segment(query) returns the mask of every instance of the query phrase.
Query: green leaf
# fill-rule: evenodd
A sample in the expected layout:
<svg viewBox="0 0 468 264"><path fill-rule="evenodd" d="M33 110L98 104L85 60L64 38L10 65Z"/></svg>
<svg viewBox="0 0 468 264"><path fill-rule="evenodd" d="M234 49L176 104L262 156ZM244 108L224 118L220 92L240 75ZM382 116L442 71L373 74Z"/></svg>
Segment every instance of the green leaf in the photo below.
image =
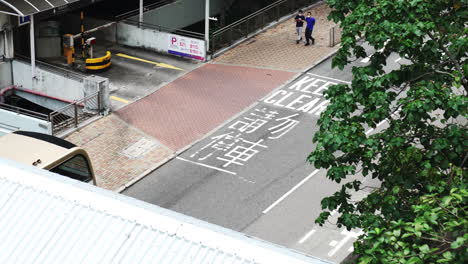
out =
<svg viewBox="0 0 468 264"><path fill-rule="evenodd" d="M444 252L442 256L446 259L448 260L452 260L453 259L453 255L451 251L446 251L448 252Z"/></svg>
<svg viewBox="0 0 468 264"><path fill-rule="evenodd" d="M420 245L419 249L422 253L426 253L425 254L430 252L430 249L428 245L426 244L425 244L421 246Z"/></svg>
<svg viewBox="0 0 468 264"><path fill-rule="evenodd" d="M459 248L465 244L465 238L463 237L457 237L457 239L453 242L452 242L450 246L451 246L452 249L456 249Z"/></svg>
<svg viewBox="0 0 468 264"><path fill-rule="evenodd" d="M325 93L326 99L330 102L318 121L318 129L311 127L314 148L308 159L315 167L327 169L327 177L337 189L333 195L324 199L322 206L324 210L333 210L339 207L343 214L337 221L337 225L352 228L361 228L367 235L357 240L356 252L360 263L454 263L466 260L467 220L467 174L464 161L468 147L468 130L463 121L468 117L467 81L468 67L466 56L468 44L466 23L468 15L462 1L393 0L365 1L361 0L327 0L331 10L329 17L342 28L340 47L332 62L332 66L352 72L352 80L350 84L329 87ZM357 59L371 55L370 64L350 63ZM437 241L441 238L450 239L450 247ZM405 63L395 63L395 54L404 59ZM371 192L368 196L355 195L363 190ZM376 129L368 136L365 131L371 128ZM324 223L325 219L321 214L319 222ZM440 251L447 255L434 254Z"/></svg>

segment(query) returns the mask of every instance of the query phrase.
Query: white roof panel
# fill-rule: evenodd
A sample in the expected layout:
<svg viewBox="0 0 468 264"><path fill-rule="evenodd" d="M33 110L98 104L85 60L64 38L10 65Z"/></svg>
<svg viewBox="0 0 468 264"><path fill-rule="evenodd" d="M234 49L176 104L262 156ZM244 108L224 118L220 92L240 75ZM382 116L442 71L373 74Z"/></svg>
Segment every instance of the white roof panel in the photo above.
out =
<svg viewBox="0 0 468 264"><path fill-rule="evenodd" d="M13 15L22 16L27 16L33 14L39 13L50 9L57 8L80 0L0 0L0 13L5 13Z"/></svg>
<svg viewBox="0 0 468 264"><path fill-rule="evenodd" d="M249 237L245 235L149 204L39 169L0 158L0 263L149 263L192 264L196 263L225 264L283 263L294 264L314 263L319 264L327 262L297 253L291 250Z"/></svg>

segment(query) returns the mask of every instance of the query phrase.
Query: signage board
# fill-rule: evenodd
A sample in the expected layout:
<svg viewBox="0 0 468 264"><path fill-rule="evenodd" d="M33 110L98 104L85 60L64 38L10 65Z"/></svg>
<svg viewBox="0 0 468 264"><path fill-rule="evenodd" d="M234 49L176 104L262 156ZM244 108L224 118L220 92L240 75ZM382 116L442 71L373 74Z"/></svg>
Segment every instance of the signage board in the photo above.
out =
<svg viewBox="0 0 468 264"><path fill-rule="evenodd" d="M19 16L18 19L18 25L21 26L25 25L30 23L30 16L23 16L25 17Z"/></svg>
<svg viewBox="0 0 468 264"><path fill-rule="evenodd" d="M197 39L173 34L169 34L169 44L168 53L172 54L191 58L203 61L205 60L206 51L205 50L205 44L204 40Z"/></svg>

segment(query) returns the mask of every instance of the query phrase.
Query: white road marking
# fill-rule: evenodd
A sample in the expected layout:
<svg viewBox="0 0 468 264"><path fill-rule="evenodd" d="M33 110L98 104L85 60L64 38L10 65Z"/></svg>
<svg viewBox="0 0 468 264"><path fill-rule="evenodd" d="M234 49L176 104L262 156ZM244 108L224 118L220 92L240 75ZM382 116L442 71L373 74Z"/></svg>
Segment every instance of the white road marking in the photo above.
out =
<svg viewBox="0 0 468 264"><path fill-rule="evenodd" d="M311 73L307 72L306 74L317 76L319 77L328 79L337 81L349 84L351 84L351 82L347 81L345 81L337 79L324 76Z"/></svg>
<svg viewBox="0 0 468 264"><path fill-rule="evenodd" d="M286 198L293 192L305 183L312 177L320 171L320 170L317 169L314 171L304 179L295 186L281 197L267 208L263 211L263 214L266 214L278 204Z"/></svg>
<svg viewBox="0 0 468 264"><path fill-rule="evenodd" d="M369 55L369 56L365 58L360 61L362 63L367 63L369 62L372 55ZM384 44L384 48L382 48L376 51L380 53L383 51L384 51L384 49L386 45L388 42L387 40Z"/></svg>
<svg viewBox="0 0 468 264"><path fill-rule="evenodd" d="M282 196L262 212L264 214L268 213L268 212L285 199L293 192L301 186L317 173L320 171L317 169L314 171L309 175L290 190ZM337 81L347 83L349 84L351 82L344 81L337 79L327 77L311 73L305 73L307 74L317 76L324 78L326 78ZM366 132L364 134L368 135L374 131L373 127ZM386 119L377 124L376 128L377 128L381 125L387 121L387 119ZM209 167L207 166L209 165L202 164L200 164L200 165ZM336 210L332 212L332 214L336 214ZM221 170L218 168L213 168L216 169ZM192 163L199 164L195 162L194 162ZM397 111L395 114L399 113Z"/></svg>
<svg viewBox="0 0 468 264"><path fill-rule="evenodd" d="M365 131L365 134L368 135L371 133L377 128L383 124L388 121L388 118L383 120L379 123L378 123L375 129L373 128L369 129L366 133ZM399 110L397 111L390 116L393 116L397 115L397 114L401 111Z"/></svg>
<svg viewBox="0 0 468 264"><path fill-rule="evenodd" d="M400 56L399 58L394 61L396 63L402 59Z"/></svg>
<svg viewBox="0 0 468 264"><path fill-rule="evenodd" d="M352 245L348 250L348 252L353 252L354 251L354 247Z"/></svg>
<svg viewBox="0 0 468 264"><path fill-rule="evenodd" d="M177 157L175 158L184 161L201 166L209 168L223 172L234 175L237 175L237 173L230 171L219 168L205 164L196 162L179 157Z"/></svg>
<svg viewBox="0 0 468 264"><path fill-rule="evenodd" d="M301 244L303 243L311 237L316 231L317 230L313 229L310 231L300 239L298 243Z"/></svg>
<svg viewBox="0 0 468 264"><path fill-rule="evenodd" d="M238 179L245 182L252 184L255 184L255 182L247 179L245 177L239 176Z"/></svg>
<svg viewBox="0 0 468 264"><path fill-rule="evenodd" d="M357 239L362 233L362 231L361 231L357 233L350 231L348 231L345 229L340 233L345 236L342 240L338 242L334 240L330 242L330 246L334 247L328 254L329 257L333 256L340 248L352 238Z"/></svg>
<svg viewBox="0 0 468 264"><path fill-rule="evenodd" d="M387 119L384 119L384 120L377 124L376 128L377 128L383 124L383 123L387 122ZM370 129L366 132L364 133L367 135L368 135L374 131L376 129L372 128Z"/></svg>
<svg viewBox="0 0 468 264"><path fill-rule="evenodd" d="M363 59L359 62L364 63L368 63L370 61L370 57L367 57Z"/></svg>

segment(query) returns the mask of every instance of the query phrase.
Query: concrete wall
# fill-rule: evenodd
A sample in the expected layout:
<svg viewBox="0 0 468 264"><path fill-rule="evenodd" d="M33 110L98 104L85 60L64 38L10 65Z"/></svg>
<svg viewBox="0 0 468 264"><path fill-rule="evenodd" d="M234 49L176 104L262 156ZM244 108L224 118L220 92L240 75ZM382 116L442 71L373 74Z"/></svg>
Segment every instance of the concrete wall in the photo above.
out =
<svg viewBox="0 0 468 264"><path fill-rule="evenodd" d="M0 129L4 132L12 132L16 130L23 130L44 133L48 134L52 134L52 127L50 123L46 121L8 111L0 109Z"/></svg>
<svg viewBox="0 0 468 264"><path fill-rule="evenodd" d="M165 26L171 28L180 29L198 22L204 19L205 15L205 0L180 0L170 4L144 13L144 22L149 24ZM223 7L232 3L232 0L210 0L210 15L212 15L220 13ZM131 20L138 20L138 16L134 16Z"/></svg>
<svg viewBox="0 0 468 264"><path fill-rule="evenodd" d="M0 89L4 88L13 84L12 77L12 73L11 62L9 61L1 61L0 59Z"/></svg>
<svg viewBox="0 0 468 264"><path fill-rule="evenodd" d="M9 18L8 15L0 13L0 60L5 54L5 30L4 28L8 23ZM1 79L0 81L1 83Z"/></svg>
<svg viewBox="0 0 468 264"><path fill-rule="evenodd" d="M18 60L14 60L12 64L13 72L13 81L14 85L18 86L51 96L71 101L80 99L84 97L83 82L73 79L65 77L58 73L53 73L36 67L37 72L35 80L31 79L31 68L30 64Z"/></svg>
<svg viewBox="0 0 468 264"><path fill-rule="evenodd" d="M191 58L192 59L201 60L205 60L205 41L193 38L185 37L175 34L154 30L152 29L140 28L134 25L127 24L122 22L117 25L117 43L123 45L134 47L142 48L159 52L164 53ZM171 40L173 41L171 45Z"/></svg>
<svg viewBox="0 0 468 264"><path fill-rule="evenodd" d="M20 90L15 90L15 94L32 102L52 110L58 110L64 107L69 104L65 102L57 100L52 99L47 97L40 96L22 91Z"/></svg>
<svg viewBox="0 0 468 264"><path fill-rule="evenodd" d="M139 47L155 51L167 53L169 46L169 33L157 31L155 30L138 28L137 26L131 25L122 22L117 24L117 43L133 47Z"/></svg>
<svg viewBox="0 0 468 264"><path fill-rule="evenodd" d="M84 79L83 85L83 90L86 97L91 95L100 90L101 109L105 109L104 113L106 116L110 108L110 100L109 79L101 77L92 75ZM85 108L94 111L98 109L95 109L96 105L92 104L90 105L85 103Z"/></svg>
<svg viewBox="0 0 468 264"><path fill-rule="evenodd" d="M0 14L0 29L2 29L4 25L8 23L10 18L9 17L11 16L1 13Z"/></svg>
<svg viewBox="0 0 468 264"><path fill-rule="evenodd" d="M10 22L10 18L11 16L0 13L0 60L5 57L6 58L13 58L14 54L13 41L13 32L12 27Z"/></svg>
<svg viewBox="0 0 468 264"><path fill-rule="evenodd" d="M37 73L34 81L31 77L31 65L25 62L15 60L12 62L13 68L13 84L48 96L58 98L63 100L72 101L79 100L96 92L99 90L101 93L101 97L102 107L107 110L110 108L109 89L109 79L96 76L83 77L81 81L67 77L62 74L53 72L40 68L36 68ZM51 108L54 109L55 105Z"/></svg>
<svg viewBox="0 0 468 264"><path fill-rule="evenodd" d="M79 15L75 14L68 14L66 20L61 21L61 27L62 31L66 33L75 35L80 33L81 23ZM115 42L116 40L116 29L115 24L114 26L108 27L95 32L90 33L87 37L96 37L97 41L106 40L106 41ZM89 17L85 15L84 25L85 27L85 31L104 25L109 23L111 21ZM75 43L80 43L80 39L75 39Z"/></svg>

